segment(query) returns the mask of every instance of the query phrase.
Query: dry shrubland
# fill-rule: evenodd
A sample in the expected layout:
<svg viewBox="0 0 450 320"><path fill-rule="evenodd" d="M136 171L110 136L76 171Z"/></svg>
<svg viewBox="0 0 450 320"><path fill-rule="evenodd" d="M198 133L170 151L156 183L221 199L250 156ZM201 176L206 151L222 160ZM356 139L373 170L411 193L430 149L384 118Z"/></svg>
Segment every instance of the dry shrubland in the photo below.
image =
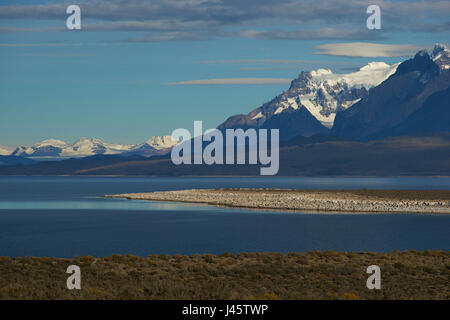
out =
<svg viewBox="0 0 450 320"><path fill-rule="evenodd" d="M132 255L115 255L104 258L96 258L89 256L77 257L70 259L35 257L14 258L0 257L0 299L450 299L450 251L410 251L386 253L345 253L328 251L326 252L292 253L287 254L275 253L242 253L238 255L226 253L219 256L210 254L184 256L180 255L151 255L147 257L139 257ZM82 290L67 290L65 281L69 275L65 273L67 267L73 264L81 266ZM368 290L366 286L367 279L366 268L375 264L381 267L382 290Z"/></svg>

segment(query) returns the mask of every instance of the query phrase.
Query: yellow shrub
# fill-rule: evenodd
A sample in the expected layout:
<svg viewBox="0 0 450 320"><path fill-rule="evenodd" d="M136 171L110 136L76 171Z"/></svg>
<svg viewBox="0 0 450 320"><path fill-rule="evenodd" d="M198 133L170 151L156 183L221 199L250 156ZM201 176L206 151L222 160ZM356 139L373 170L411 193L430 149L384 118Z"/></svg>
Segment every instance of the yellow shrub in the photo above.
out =
<svg viewBox="0 0 450 320"><path fill-rule="evenodd" d="M266 293L263 295L255 298L255 300L279 300L280 298L279 296L274 293Z"/></svg>
<svg viewBox="0 0 450 320"><path fill-rule="evenodd" d="M352 293L344 293L342 296L343 299L346 300L360 300L360 299L356 294Z"/></svg>

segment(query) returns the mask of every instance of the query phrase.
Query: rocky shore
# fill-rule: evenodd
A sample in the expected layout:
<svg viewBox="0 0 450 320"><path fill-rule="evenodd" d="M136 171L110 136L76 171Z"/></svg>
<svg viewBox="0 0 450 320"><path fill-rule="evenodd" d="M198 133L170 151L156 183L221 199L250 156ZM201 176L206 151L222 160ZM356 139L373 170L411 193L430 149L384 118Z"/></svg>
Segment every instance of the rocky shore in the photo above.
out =
<svg viewBox="0 0 450 320"><path fill-rule="evenodd" d="M386 212L409 213L450 213L450 190L297 190L275 189L194 189L187 190L141 193L135 193L112 195L108 195L104 197L123 198L137 200L166 201L200 203L223 206L262 209L331 212Z"/></svg>

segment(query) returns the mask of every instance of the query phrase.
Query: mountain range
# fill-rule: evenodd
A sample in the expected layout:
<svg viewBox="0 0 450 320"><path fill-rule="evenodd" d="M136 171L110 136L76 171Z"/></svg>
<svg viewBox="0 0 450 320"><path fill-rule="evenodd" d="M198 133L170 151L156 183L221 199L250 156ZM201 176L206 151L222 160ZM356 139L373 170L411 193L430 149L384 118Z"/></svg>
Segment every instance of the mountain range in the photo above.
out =
<svg viewBox="0 0 450 320"><path fill-rule="evenodd" d="M246 114L233 115L217 127L221 130L232 128L254 128L279 129L281 138L280 159L280 174L293 175L450 175L450 50L444 45L437 44L431 52L421 50L412 58L400 63L390 65L383 62L372 62L355 72L344 74L334 74L329 68L300 73L287 90L268 102ZM177 142L166 136L152 138L143 144L133 145L108 144L98 139L81 139L71 145L59 140L50 139L29 147L6 148L0 147L0 165L10 165L0 168L0 174L133 174L164 175L227 175L252 174L257 171L251 166L174 166L166 154ZM61 161L57 164L46 162L31 164L24 157L33 159L46 156L86 158ZM19 165L13 165L15 156ZM9 154L5 158L1 154Z"/></svg>
<svg viewBox="0 0 450 320"><path fill-rule="evenodd" d="M450 58L450 50L444 45L436 44L430 56L426 51L419 51L412 60L390 65L383 62L372 62L355 72L347 74L334 74L330 69L321 69L302 73L292 81L289 89L268 102L246 114L233 115L217 127L222 130L229 128L253 128L280 129L281 140L288 140L296 136L312 136L316 134L329 134L357 140L389 136L392 130L414 112L420 109L430 95L445 89L449 86Z"/></svg>
<svg viewBox="0 0 450 320"><path fill-rule="evenodd" d="M433 176L450 176L450 133L445 134L417 136L394 137L378 140L365 142L345 140L323 136L305 137L299 136L291 140L283 142L280 147L280 169L277 175L284 176L418 176L422 175ZM0 175L104 175L167 176L245 176L260 175L260 165L173 165L169 155L151 157L111 155L97 155L83 158L75 158L59 161L44 161L29 165L0 166Z"/></svg>
<svg viewBox="0 0 450 320"><path fill-rule="evenodd" d="M368 96L352 106L352 107L337 114L331 133L337 136L353 139L364 140L371 140L398 135L450 131L450 121L449 115L450 101L448 97L448 89L450 85L450 70L448 62L450 51L442 46L436 46L431 56L425 51L418 52L413 59L408 60L399 65L395 73L377 87L373 88ZM417 122L423 115L428 116Z"/></svg>
<svg viewBox="0 0 450 320"><path fill-rule="evenodd" d="M156 136L149 138L145 143L127 145L107 143L99 139L95 138L90 139L83 137L72 144L69 144L64 141L55 139L48 139L30 146L8 147L10 148L0 146L0 155L7 156L25 157L35 159L62 158L77 158L96 155L134 155L147 156L166 154L172 147L179 142L173 140L171 136Z"/></svg>
<svg viewBox="0 0 450 320"><path fill-rule="evenodd" d="M321 133L328 133L333 125L336 114L347 109L362 99L368 96L370 88L378 85L394 73L399 64L389 65L383 62L372 62L355 72L347 74L334 74L330 69L320 69L313 71L303 72L291 82L289 89L263 105L253 110L248 115L236 115L228 118L218 129L237 128L241 127L250 128L280 128L281 139L286 140L298 135L309 136Z"/></svg>

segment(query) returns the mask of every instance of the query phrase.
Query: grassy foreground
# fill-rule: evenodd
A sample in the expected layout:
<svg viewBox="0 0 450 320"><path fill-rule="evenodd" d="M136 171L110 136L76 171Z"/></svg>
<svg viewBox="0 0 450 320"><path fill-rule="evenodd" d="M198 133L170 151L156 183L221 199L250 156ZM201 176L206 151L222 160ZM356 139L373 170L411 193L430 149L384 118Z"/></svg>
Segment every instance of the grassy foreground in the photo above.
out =
<svg viewBox="0 0 450 320"><path fill-rule="evenodd" d="M152 255L144 258L131 255L115 255L105 258L96 258L87 256L68 259L37 257L16 258L0 257L0 299L450 299L450 251L410 251L386 253L341 253L328 251L326 252L294 253L287 254L275 253L242 253L238 255L226 253L219 256L209 254L184 256ZM66 268L72 264L78 265L81 269L81 290L67 290L66 285L67 276ZM366 281L369 276L366 272L368 265L378 265L381 269L381 290L367 290Z"/></svg>

